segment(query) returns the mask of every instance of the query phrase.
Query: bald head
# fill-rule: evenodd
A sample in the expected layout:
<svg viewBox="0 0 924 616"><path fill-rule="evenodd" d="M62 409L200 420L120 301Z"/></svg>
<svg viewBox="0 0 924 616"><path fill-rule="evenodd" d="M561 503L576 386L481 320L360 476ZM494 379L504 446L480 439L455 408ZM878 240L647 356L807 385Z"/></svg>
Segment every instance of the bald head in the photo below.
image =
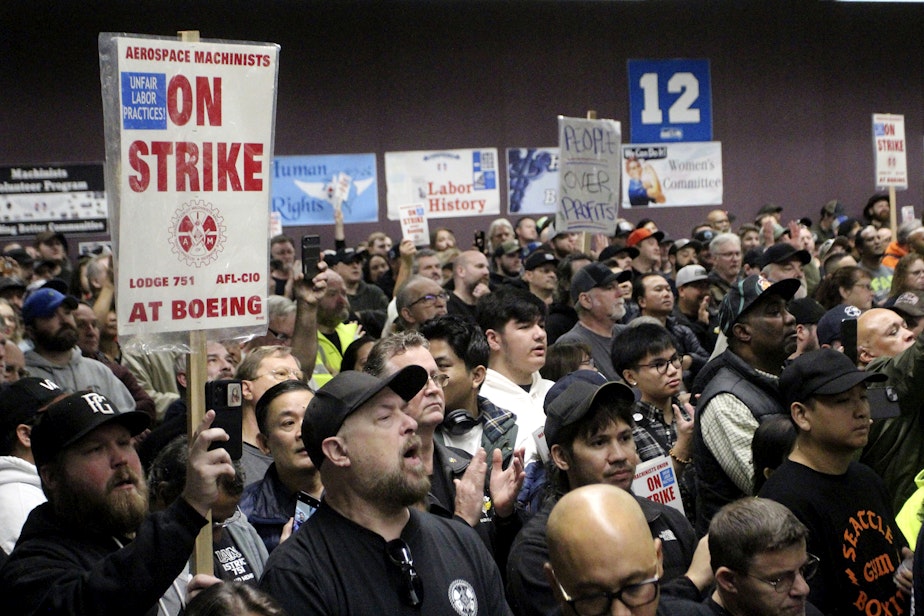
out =
<svg viewBox="0 0 924 616"><path fill-rule="evenodd" d="M875 308L861 314L857 322L857 338L858 360L863 366L879 356L894 357L913 345L916 337L906 326L902 317L892 310Z"/></svg>
<svg viewBox="0 0 924 616"><path fill-rule="evenodd" d="M559 586L572 598L579 598L603 591L612 591L662 574L660 542L653 540L643 512L633 496L626 491L606 484L595 484L582 487L567 493L556 505L550 515L547 528L547 539L550 561L546 566L554 590L563 598ZM654 599L651 603L632 609L632 614L655 614L658 601Z"/></svg>

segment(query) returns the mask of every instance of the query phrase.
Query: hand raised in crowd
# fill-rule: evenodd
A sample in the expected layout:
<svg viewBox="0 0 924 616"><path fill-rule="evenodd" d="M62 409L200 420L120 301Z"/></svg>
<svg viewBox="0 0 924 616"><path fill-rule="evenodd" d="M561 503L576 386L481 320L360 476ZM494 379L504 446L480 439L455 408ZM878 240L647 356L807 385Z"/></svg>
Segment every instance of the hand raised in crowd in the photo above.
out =
<svg viewBox="0 0 924 616"><path fill-rule="evenodd" d="M413 242L409 239L403 239L399 245L399 254L402 260L409 264L413 263L413 259L417 252L417 249Z"/></svg>
<svg viewBox="0 0 924 616"><path fill-rule="evenodd" d="M688 402L683 402L683 408L685 414L677 404L672 405L677 437L673 450L676 457L685 460L691 457L693 449L693 437L695 420L695 408Z"/></svg>
<svg viewBox="0 0 924 616"><path fill-rule="evenodd" d="M462 478L454 480L456 490L455 503L455 514L463 519L472 527L476 527L479 522L484 506L484 488L487 471L487 457L484 448L479 448L471 460Z"/></svg>
<svg viewBox="0 0 924 616"><path fill-rule="evenodd" d="M219 496L218 479L224 475L233 478L235 471L230 456L225 449L219 448L209 451L211 443L230 440L224 429L211 427L215 417L215 410L208 410L195 432L194 439L190 445L186 483L181 497L204 517Z"/></svg>
<svg viewBox="0 0 924 616"><path fill-rule="evenodd" d="M328 282L328 265L322 261L319 261L318 266L319 273L310 281L310 284L305 282L304 277L301 271L297 272L294 277L294 284L293 288L295 300L306 304L312 307L316 307L319 300L323 296L326 291Z"/></svg>
<svg viewBox="0 0 924 616"><path fill-rule="evenodd" d="M524 460L525 454L525 448L516 449L506 470L502 469L503 459L501 449L494 449L492 456L492 468L489 487L492 502L496 516L502 518L508 517L514 513L517 496L521 489L526 476Z"/></svg>
<svg viewBox="0 0 924 616"><path fill-rule="evenodd" d="M800 238L801 227L798 221L792 220L787 225L789 233L788 239L786 241L797 250L802 250L801 236Z"/></svg>
<svg viewBox="0 0 924 616"><path fill-rule="evenodd" d="M481 297L490 293L490 288L486 283L480 282L472 289L472 294L476 299Z"/></svg>
<svg viewBox="0 0 924 616"><path fill-rule="evenodd" d="M708 325L710 321L710 313L709 309L711 300L711 295L706 294L700 302L697 315L698 321Z"/></svg>

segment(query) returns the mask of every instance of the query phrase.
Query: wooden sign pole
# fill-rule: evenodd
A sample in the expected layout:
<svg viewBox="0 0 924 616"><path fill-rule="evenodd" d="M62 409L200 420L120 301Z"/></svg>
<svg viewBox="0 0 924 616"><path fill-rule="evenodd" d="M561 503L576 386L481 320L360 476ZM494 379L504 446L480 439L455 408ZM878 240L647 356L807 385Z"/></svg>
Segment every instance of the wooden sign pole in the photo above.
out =
<svg viewBox="0 0 924 616"><path fill-rule="evenodd" d="M206 335L204 330L189 331L189 340L190 354L187 367L189 407L187 417L187 430L189 442L193 442L196 428L200 425L205 413L204 386L207 380L206 367L207 360L206 345ZM207 516L208 522L201 530L197 538L191 561L190 573L213 575L212 515L210 510ZM178 36L182 42L199 42L200 37L199 31L179 31Z"/></svg>

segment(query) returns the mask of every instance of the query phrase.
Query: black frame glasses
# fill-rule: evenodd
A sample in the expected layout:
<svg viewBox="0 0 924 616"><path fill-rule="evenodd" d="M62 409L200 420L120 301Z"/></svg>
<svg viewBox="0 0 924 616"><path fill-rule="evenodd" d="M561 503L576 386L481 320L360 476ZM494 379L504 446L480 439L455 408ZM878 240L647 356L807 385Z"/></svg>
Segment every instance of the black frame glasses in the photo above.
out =
<svg viewBox="0 0 924 616"><path fill-rule="evenodd" d="M659 595L660 577L656 575L652 577L633 584L628 584L615 591L604 591L577 598L571 598L559 582L559 587L565 601L579 616L600 616L611 613L613 601L617 600L627 607L631 608L644 606L655 600Z"/></svg>
<svg viewBox="0 0 924 616"><path fill-rule="evenodd" d="M401 570L403 586L401 594L402 601L413 607L419 607L423 600L423 583L414 566L412 554L409 547L402 539L398 538L386 543L386 553L391 563Z"/></svg>
<svg viewBox="0 0 924 616"><path fill-rule="evenodd" d="M663 375L667 373L668 366L672 364L675 369L681 369L682 365L682 359L676 352L671 358L667 359L659 358L647 364L637 364L637 368L654 368L659 374Z"/></svg>
<svg viewBox="0 0 924 616"><path fill-rule="evenodd" d="M796 573L802 576L804 580L808 581L817 573L820 563L820 558L811 554L807 554L807 561L796 571L789 571L774 579L767 579L748 573L744 574L750 577L769 585L778 593L788 593L791 589L796 580Z"/></svg>

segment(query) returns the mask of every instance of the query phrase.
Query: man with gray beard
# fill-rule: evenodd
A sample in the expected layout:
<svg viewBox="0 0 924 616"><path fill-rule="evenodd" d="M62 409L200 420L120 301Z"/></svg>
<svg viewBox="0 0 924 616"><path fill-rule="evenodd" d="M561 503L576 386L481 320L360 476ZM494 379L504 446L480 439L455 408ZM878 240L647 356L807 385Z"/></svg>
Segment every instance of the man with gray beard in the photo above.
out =
<svg viewBox="0 0 924 616"><path fill-rule="evenodd" d="M133 445L133 438L147 428L151 418L140 411L121 412L112 402L97 393L84 391L64 396L40 411L30 434L32 453L48 500L31 511L13 553L0 572L0 587L6 612L18 614L176 615L185 601L185 568L201 528L208 523L207 514L219 495L217 484L220 476L235 474L227 450L207 450L214 441L227 441L227 433L211 426L215 411L209 411L199 426L189 452L186 485L180 498L164 511L148 515L148 493L140 461Z"/></svg>
<svg viewBox="0 0 924 616"><path fill-rule="evenodd" d="M31 376L48 379L56 383L66 392L90 390L107 397L120 409L135 410L136 402L126 387L102 362L83 357L81 351L77 346L78 334L74 313L80 304L73 296L66 296L54 289L42 287L32 292L23 304L22 315L27 335L34 345L33 349L25 353L26 366Z"/></svg>
<svg viewBox="0 0 924 616"><path fill-rule="evenodd" d="M430 375L420 366L410 365L383 379L353 371L342 372L320 389L308 406L302 426L302 439L313 464L319 469L325 490L320 507L295 535L271 553L260 586L274 596L288 613L305 615L394 614L456 615L461 614L511 614L505 601L500 575L488 552L466 525L411 508L428 494L430 485L422 456L416 421L403 408L426 384Z"/></svg>

